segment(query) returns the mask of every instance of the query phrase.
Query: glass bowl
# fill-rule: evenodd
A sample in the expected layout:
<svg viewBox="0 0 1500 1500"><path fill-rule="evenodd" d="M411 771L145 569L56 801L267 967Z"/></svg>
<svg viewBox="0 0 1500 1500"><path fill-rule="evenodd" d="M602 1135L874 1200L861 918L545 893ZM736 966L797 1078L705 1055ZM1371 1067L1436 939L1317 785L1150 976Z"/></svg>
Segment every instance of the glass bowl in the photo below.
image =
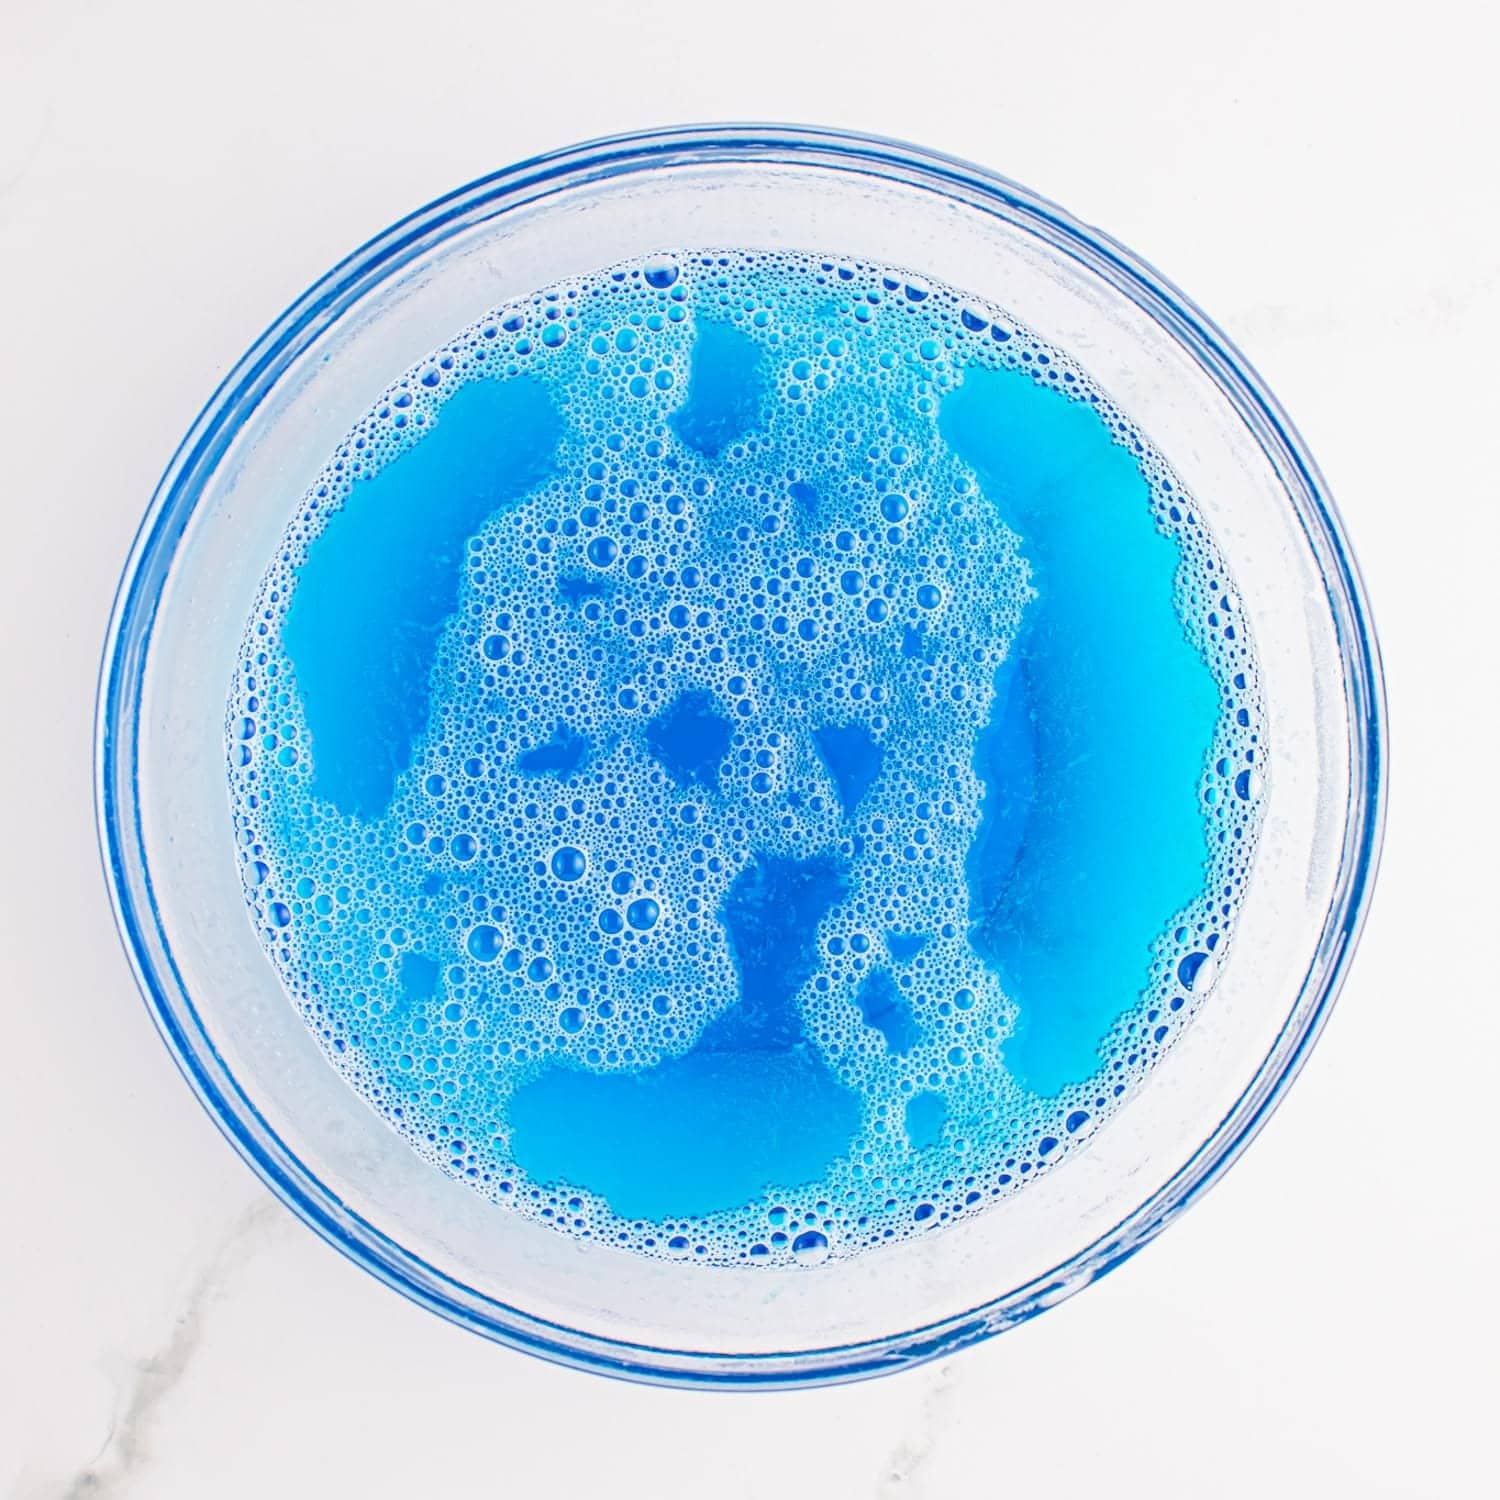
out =
<svg viewBox="0 0 1500 1500"><path fill-rule="evenodd" d="M1384 782L1382 689L1377 651L1354 559L1315 465L1279 407L1226 337L1175 288L1117 243L1013 182L961 161L895 142L809 127L692 126L593 142L523 163L450 194L385 231L322 278L247 351L191 427L153 496L122 578L104 656L97 714L97 816L118 926L159 1030L201 1103L251 1167L305 1221L358 1264L424 1306L497 1341L579 1367L665 1383L759 1387L815 1384L876 1374L947 1353L1019 1323L1077 1291L1140 1248L1211 1185L1247 1145L1298 1071L1326 1018L1362 923L1380 843ZM1078 1150L1019 1194L968 1220L825 1267L710 1269L656 1261L559 1234L496 1206L422 1161L335 1073L280 986L246 915L233 848L222 739L226 688L258 580L307 484L387 381L493 306L562 278L674 247L811 250L915 269L1003 308L1076 357L1178 470L1232 565L1258 649L1275 765L1234 948L1211 997L1141 1090Z"/></svg>

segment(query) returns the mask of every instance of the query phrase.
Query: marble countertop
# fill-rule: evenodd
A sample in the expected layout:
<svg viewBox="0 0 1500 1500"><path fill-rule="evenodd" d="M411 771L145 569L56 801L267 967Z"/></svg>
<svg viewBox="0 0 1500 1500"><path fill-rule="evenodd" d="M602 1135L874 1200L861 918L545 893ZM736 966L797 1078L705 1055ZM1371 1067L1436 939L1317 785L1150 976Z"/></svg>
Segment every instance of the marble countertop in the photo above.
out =
<svg viewBox="0 0 1500 1500"><path fill-rule="evenodd" d="M271 1L233 13L180 0L12 0L0 29L0 514L3 521L0 944L6 1015L0 1107L0 1493L20 1499L472 1494L649 1497L1060 1495L1455 1497L1484 1489L1496 1375L1492 1095L1500 1016L1482 945L1491 927L1495 695L1477 654L1491 638L1496 487L1489 455L1500 278L1492 168L1494 23L1471 7L1260 6L1221 14L1194 4L1030 8L866 5L858 17L772 0L735 19L650 1L515 8ZM400 214L481 171L559 143L660 119L757 117L852 123L959 151L1037 186L1158 263L1228 328L1291 410L1329 475L1366 569L1387 654L1396 767L1385 870L1366 939L1331 1027L1285 1106L1227 1180L1141 1257L1043 1318L950 1361L852 1388L774 1395L671 1393L569 1372L480 1342L386 1291L313 1236L241 1166L179 1079L136 995L108 916L89 804L92 692L110 595L138 516L172 447L214 384L279 308L349 248Z"/></svg>

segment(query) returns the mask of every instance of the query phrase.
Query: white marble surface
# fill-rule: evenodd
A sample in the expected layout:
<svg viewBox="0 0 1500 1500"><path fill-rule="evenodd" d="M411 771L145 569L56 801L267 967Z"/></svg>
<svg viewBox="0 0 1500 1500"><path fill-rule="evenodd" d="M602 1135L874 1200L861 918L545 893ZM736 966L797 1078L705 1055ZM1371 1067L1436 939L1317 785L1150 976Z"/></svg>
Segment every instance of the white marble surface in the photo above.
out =
<svg viewBox="0 0 1500 1500"><path fill-rule="evenodd" d="M1468 1496L1489 1490L1496 1374L1494 1075L1500 1028L1492 960L1494 769L1495 428L1497 304L1495 33L1477 4L1154 4L826 6L763 0L743 19L665 3L209 5L193 0L0 0L0 675L3 679L0 953L5 1015L0 1132L0 1492L18 1497L522 1495L927 1497L1043 1493L1169 1497ZM821 120L897 133L996 165L1104 225L1166 270L1228 326L1293 412L1333 481L1371 582L1390 672L1395 779L1385 874L1365 944L1328 1035L1280 1114L1225 1183L1143 1256L1044 1319L942 1365L851 1389L761 1397L664 1393L573 1374L483 1344L386 1292L305 1231L239 1164L179 1081L134 992L106 912L88 800L91 697L110 591L140 511L177 438L222 373L281 306L353 244L438 191L535 150L638 123L733 116Z"/></svg>

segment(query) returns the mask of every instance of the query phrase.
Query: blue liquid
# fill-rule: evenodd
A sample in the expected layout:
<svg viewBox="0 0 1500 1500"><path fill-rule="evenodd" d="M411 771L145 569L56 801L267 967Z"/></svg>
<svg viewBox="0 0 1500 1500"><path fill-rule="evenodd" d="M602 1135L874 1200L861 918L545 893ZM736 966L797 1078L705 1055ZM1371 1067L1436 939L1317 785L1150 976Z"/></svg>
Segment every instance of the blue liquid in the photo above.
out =
<svg viewBox="0 0 1500 1500"><path fill-rule="evenodd" d="M677 257L551 289L477 324L392 387L329 464L268 571L229 703L230 785L249 908L279 974L337 1068L422 1154L490 1197L572 1234L715 1263L820 1261L937 1226L1015 1192L1078 1145L1143 1081L1209 990L1253 850L1264 761L1253 656L1222 559L1165 463L1065 354L947 289L854 263L736 254Z"/></svg>
<svg viewBox="0 0 1500 1500"><path fill-rule="evenodd" d="M945 405L940 430L1020 536L1036 593L1009 657L997 675L995 712L976 749L976 765L990 790L967 862L974 947L994 964L1021 1011L1004 1055L1020 1082L1051 1095L1095 1066L1098 1041L1121 1010L1122 989L1170 913L1186 907L1203 883L1206 827L1196 787L1218 713L1219 688L1184 634L1173 605L1178 547L1142 519L1142 480L1129 452L1114 444L1089 406L1063 401L1007 372L976 371Z"/></svg>

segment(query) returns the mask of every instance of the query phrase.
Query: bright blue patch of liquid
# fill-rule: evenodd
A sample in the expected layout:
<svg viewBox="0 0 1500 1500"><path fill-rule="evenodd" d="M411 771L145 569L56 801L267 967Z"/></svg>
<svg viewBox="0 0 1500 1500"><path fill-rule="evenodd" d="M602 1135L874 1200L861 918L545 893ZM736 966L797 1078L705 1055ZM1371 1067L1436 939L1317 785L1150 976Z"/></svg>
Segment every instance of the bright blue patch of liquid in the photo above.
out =
<svg viewBox="0 0 1500 1500"><path fill-rule="evenodd" d="M906 1132L914 1149L919 1151L926 1150L939 1143L947 1111L947 1107L942 1095L928 1092L917 1095L907 1104L905 1115Z"/></svg>
<svg viewBox="0 0 1500 1500"><path fill-rule="evenodd" d="M521 754L517 759L518 769L530 774L553 774L566 781L582 764L588 749L587 740L572 732L567 725L559 723L547 741Z"/></svg>
<svg viewBox="0 0 1500 1500"><path fill-rule="evenodd" d="M484 519L544 476L561 427L544 389L530 380L478 382L459 391L443 410L444 438L419 444L359 487L356 501L335 511L301 569L283 628L282 641L296 671L303 710L317 749L316 793L345 811L367 817L381 812L409 759L412 742L427 720L429 680L439 629L456 604L464 547Z"/></svg>
<svg viewBox="0 0 1500 1500"><path fill-rule="evenodd" d="M1036 591L1010 658L997 675L995 713L976 746L975 764L987 787L983 818L967 862L975 946L997 969L1020 1010L1005 1058L1020 1082L1048 1096L1096 1071L1099 1039L1141 993L1164 914L1186 906L1203 883L1208 855L1198 777L1211 743L1220 694L1200 655L1188 641L1173 601L1179 547L1146 522L1145 487L1138 467L1087 406L1063 401L1017 372L976 370L944 405L940 430L1020 537Z"/></svg>
<svg viewBox="0 0 1500 1500"><path fill-rule="evenodd" d="M672 426L684 443L704 457L714 457L753 426L763 397L763 350L751 338L725 323L705 318L698 326L691 387L687 400L677 411Z"/></svg>
<svg viewBox="0 0 1500 1500"><path fill-rule="evenodd" d="M858 1103L809 1043L794 995L814 965L810 949L820 918L845 890L840 872L832 863L771 860L748 868L731 888L723 915L738 966L739 992L736 1003L704 1028L691 1052L638 1073L601 1075L557 1064L517 1091L509 1106L515 1160L537 1181L580 1181L602 1194L622 1217L656 1219L734 1209L772 1180L813 1181L846 1146L858 1123Z"/></svg>
<svg viewBox="0 0 1500 1500"><path fill-rule="evenodd" d="M332 1060L416 1150L486 1195L567 1233L708 1262L814 1263L936 1227L1019 1189L1084 1141L1187 1023L1221 959L1253 841L1264 761L1253 660L1223 564L1171 472L1065 356L947 290L853 263L724 254L663 260L545 292L479 323L390 390L324 473L267 576L229 704L230 778L248 904L272 961Z"/></svg>
<svg viewBox="0 0 1500 1500"><path fill-rule="evenodd" d="M901 993L890 973L879 968L867 978L854 999L866 1025L879 1032L892 1052L902 1054L909 1052L919 1038L920 1034L912 1015L910 1006Z"/></svg>
<svg viewBox="0 0 1500 1500"><path fill-rule="evenodd" d="M825 725L814 732L814 738L821 756L833 776L841 805L846 813L852 813L878 776L883 756L883 749L861 725Z"/></svg>
<svg viewBox="0 0 1500 1500"><path fill-rule="evenodd" d="M711 694L701 691L690 691L677 698L666 711L646 728L646 741L651 753L672 778L684 787L694 782L709 788L716 783L720 766L730 746L733 729L717 708Z"/></svg>

